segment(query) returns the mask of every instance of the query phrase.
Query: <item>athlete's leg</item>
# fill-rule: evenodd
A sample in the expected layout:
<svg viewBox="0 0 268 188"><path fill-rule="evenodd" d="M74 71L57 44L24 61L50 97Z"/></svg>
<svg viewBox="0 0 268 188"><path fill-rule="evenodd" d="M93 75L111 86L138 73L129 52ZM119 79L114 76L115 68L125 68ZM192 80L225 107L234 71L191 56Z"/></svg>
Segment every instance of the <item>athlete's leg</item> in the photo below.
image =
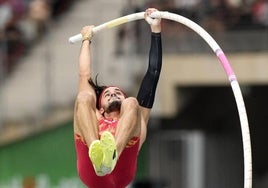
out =
<svg viewBox="0 0 268 188"><path fill-rule="evenodd" d="M103 152L103 166L106 168L102 168L107 175L108 172L108 174L112 172L116 166L117 161L119 157L132 137L137 136L139 137L141 128L140 123L136 123L140 121L140 117L139 106L138 102L135 98L131 97L126 99L122 102L120 112L120 116L116 129L115 136L108 132L107 131L102 133L100 141L102 146ZM127 159L122 159L125 160L129 160ZM120 177L116 177L114 178L118 178Z"/></svg>
<svg viewBox="0 0 268 188"><path fill-rule="evenodd" d="M89 148L90 145L93 141L98 139L98 130L96 113L95 100L93 95L86 91L82 91L84 92L79 92L78 96L77 96L75 105L74 114L74 130L75 134L81 135Z"/></svg>
<svg viewBox="0 0 268 188"><path fill-rule="evenodd" d="M120 114L120 119L117 126L115 137L116 145L118 154L120 157L120 155L124 149L131 138L135 136L140 136L141 127L140 122L140 114L138 101L134 98L133 97L129 97L122 102Z"/></svg>
<svg viewBox="0 0 268 188"><path fill-rule="evenodd" d="M137 165L137 158L139 151L139 138L135 137L133 137L129 143L127 145L121 154L119 159L113 172L113 175L114 181L118 187L125 187L132 182L135 177L136 173Z"/></svg>
<svg viewBox="0 0 268 188"><path fill-rule="evenodd" d="M91 95L88 91L82 91L84 92L79 92L79 93L76 100L74 118L74 130L75 134L80 135L82 139L86 144L88 148L88 153L86 156L88 159L90 156L90 159L94 167L96 174L100 176L105 175L102 173L101 166L103 155L102 150L100 144L98 133L97 119L95 111L96 110L95 103L95 96Z"/></svg>

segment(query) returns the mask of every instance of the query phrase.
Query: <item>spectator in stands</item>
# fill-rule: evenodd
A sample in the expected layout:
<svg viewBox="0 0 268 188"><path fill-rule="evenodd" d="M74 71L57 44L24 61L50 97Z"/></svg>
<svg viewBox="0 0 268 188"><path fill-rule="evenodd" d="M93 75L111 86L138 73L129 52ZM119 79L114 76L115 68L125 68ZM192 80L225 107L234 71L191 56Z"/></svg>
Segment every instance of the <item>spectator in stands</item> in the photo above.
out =
<svg viewBox="0 0 268 188"><path fill-rule="evenodd" d="M266 27L268 27L268 1L266 0L257 0L253 3L252 7L252 11L253 19L256 23Z"/></svg>
<svg viewBox="0 0 268 188"><path fill-rule="evenodd" d="M0 3L0 30L2 30L3 31L8 23L12 18L13 14L12 12L12 8L10 4L5 1L1 0Z"/></svg>
<svg viewBox="0 0 268 188"><path fill-rule="evenodd" d="M38 34L38 36L43 35L47 28L46 28L48 23L50 19L51 13L51 9L50 5L47 0L34 0L30 3L29 8L29 17L35 24L37 28Z"/></svg>
<svg viewBox="0 0 268 188"><path fill-rule="evenodd" d="M16 23L19 22L23 15L25 10L25 7L23 3L19 0L13 0L9 1L5 0L7 1L1 1L0 8L0 34L2 45L1 50L4 50L0 53L3 54L2 58L4 71L7 73L11 72L14 66L18 59L22 56L25 49L25 48L21 31L17 26Z"/></svg>

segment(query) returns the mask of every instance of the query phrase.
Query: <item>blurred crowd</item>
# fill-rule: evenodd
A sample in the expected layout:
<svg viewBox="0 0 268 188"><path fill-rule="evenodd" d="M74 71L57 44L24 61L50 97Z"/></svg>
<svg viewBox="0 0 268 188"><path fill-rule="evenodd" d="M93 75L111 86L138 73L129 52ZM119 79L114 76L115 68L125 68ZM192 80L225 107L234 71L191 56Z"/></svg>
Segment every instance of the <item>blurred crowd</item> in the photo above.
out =
<svg viewBox="0 0 268 188"><path fill-rule="evenodd" d="M57 20L76 0L0 0L0 64L5 70L2 72L10 73L20 57L24 54L38 41L45 35L52 20ZM268 0L149 0L141 7L134 7L130 8L131 6L126 7L126 10L133 12L142 11L149 7L154 7L160 10L172 12L186 17L201 25L206 30L209 32L220 32L234 30L268 29ZM177 31L171 21L165 20L163 23L165 32L172 34ZM125 35L123 28L119 34L119 38L123 38L122 35ZM127 4L127 5L131 5L131 0Z"/></svg>
<svg viewBox="0 0 268 188"><path fill-rule="evenodd" d="M199 24L203 27L208 31L213 32L232 30L243 30L260 29L264 29L268 27L268 0L168 0L164 1L160 0L151 0L145 7L150 7L152 6L157 8L160 10L164 10L182 15L194 21Z"/></svg>
<svg viewBox="0 0 268 188"><path fill-rule="evenodd" d="M0 62L2 62L1 68L4 68L3 72L7 73L7 74L11 72L15 65L22 56L30 50L30 48L46 34L49 24L53 20L58 19L70 6L75 0L0 0Z"/></svg>
<svg viewBox="0 0 268 188"><path fill-rule="evenodd" d="M237 44L228 43L228 41L232 41L232 37L237 36L248 36L249 32L251 37L249 42L253 42L254 34L259 33L261 34L258 36L264 36L268 31L268 0L148 0L144 3L143 1L139 3L135 0L129 0L122 12L122 16L143 11L149 7L154 7L161 11L166 11L183 16L193 21L202 27L209 33L215 36L218 34L218 37L224 37L217 40L222 40L226 39L226 49L234 50L244 49L251 50L251 47L246 47L242 44L236 43ZM180 51L197 48L194 50L201 51L194 43L195 41L192 37L188 38L191 34L190 29L182 24L176 24L172 21L166 19L162 21L162 30L169 42L174 42L169 44L170 48L166 48L167 52L171 52L180 47ZM136 22L129 28L126 24L120 28L117 34L118 42L116 48L116 53L119 55L126 53L129 44L127 41L131 38L133 39L132 43L143 40L144 34L145 32L144 27L140 22ZM140 43L136 43L137 48L133 49L137 52L144 52L143 45ZM263 47L256 47L256 41L252 50L258 50ZM179 40L182 41L181 45L174 44ZM190 43L184 43L187 39ZM255 36L259 39L254 41L263 40Z"/></svg>

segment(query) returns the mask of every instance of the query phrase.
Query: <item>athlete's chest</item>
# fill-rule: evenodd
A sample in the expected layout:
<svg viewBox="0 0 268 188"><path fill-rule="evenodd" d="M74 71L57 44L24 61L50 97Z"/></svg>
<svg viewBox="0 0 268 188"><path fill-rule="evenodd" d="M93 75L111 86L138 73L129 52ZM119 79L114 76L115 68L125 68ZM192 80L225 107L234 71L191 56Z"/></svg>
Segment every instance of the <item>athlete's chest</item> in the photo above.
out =
<svg viewBox="0 0 268 188"><path fill-rule="evenodd" d="M103 131L107 131L111 132L114 136L115 135L116 129L118 122L118 120L108 119L103 118L98 121L99 129L99 134L101 135Z"/></svg>

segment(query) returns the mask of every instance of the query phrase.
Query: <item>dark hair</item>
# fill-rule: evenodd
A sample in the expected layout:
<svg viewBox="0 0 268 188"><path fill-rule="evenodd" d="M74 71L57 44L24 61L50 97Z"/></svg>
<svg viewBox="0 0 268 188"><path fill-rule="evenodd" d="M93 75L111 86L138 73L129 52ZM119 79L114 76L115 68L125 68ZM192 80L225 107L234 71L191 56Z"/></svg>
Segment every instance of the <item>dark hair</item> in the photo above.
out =
<svg viewBox="0 0 268 188"><path fill-rule="evenodd" d="M88 83L94 88L96 95L96 108L99 109L99 98L102 92L106 87L107 89L107 86L103 85L99 85L98 82L97 77L98 79L98 73L95 77L94 82L91 77L88 81Z"/></svg>

